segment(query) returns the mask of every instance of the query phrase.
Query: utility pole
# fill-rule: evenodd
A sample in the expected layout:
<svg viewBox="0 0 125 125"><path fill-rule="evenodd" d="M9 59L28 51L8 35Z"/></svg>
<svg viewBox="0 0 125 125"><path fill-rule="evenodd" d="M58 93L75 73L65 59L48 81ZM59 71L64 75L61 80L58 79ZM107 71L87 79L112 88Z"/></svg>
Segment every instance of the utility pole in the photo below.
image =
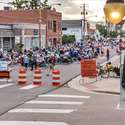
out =
<svg viewBox="0 0 125 125"><path fill-rule="evenodd" d="M85 37L86 25L86 16L87 12L86 11L86 7L88 7L88 4L84 4L86 3L80 5L81 9L82 7L82 12L81 13L83 16L82 21L82 25L81 36L83 41L85 41Z"/></svg>

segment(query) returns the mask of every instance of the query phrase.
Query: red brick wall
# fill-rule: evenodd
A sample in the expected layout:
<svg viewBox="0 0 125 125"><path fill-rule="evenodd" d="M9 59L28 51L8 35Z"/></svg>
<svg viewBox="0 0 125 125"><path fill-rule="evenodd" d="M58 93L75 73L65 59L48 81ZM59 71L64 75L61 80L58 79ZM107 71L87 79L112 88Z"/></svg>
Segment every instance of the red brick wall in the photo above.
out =
<svg viewBox="0 0 125 125"><path fill-rule="evenodd" d="M0 10L0 24L12 24L27 23L37 23L37 24L39 23L40 15L40 10L5 10L7 11L3 10ZM49 38L57 38L57 39L61 38L62 34L62 27L58 28L58 23L60 22L61 24L62 20L62 14L58 12L57 13L54 9L53 11L51 10L41 10L41 22L42 24L46 24L47 28L46 33L46 43L48 46L48 42ZM53 30L48 30L48 22L49 20L54 21L52 20L56 21L56 32L51 31Z"/></svg>
<svg viewBox="0 0 125 125"><path fill-rule="evenodd" d="M47 24L46 22L47 26L47 44L50 38L53 38L51 39L57 38L57 40L62 37L62 27L58 28L58 23L60 23L61 25L62 21L62 14L55 11L56 10L51 11L47 10L46 12L47 14L46 18L47 16ZM48 21L56 21L56 32L53 32L53 30L49 30L48 27Z"/></svg>
<svg viewBox="0 0 125 125"><path fill-rule="evenodd" d="M8 11L0 10L0 24L8 24L23 23L38 23L39 21L40 15L39 10L10 10ZM45 24L45 15L43 11L41 14L42 15L41 20L42 18L42 23Z"/></svg>

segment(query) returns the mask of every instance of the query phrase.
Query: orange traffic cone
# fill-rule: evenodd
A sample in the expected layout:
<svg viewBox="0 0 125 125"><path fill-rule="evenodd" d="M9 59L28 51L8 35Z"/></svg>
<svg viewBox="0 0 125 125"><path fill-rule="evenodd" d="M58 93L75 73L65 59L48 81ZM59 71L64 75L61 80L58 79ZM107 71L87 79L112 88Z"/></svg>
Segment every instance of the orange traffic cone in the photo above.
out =
<svg viewBox="0 0 125 125"><path fill-rule="evenodd" d="M60 81L60 71L58 70L53 70L52 73L52 85L55 86L59 86L61 84Z"/></svg>
<svg viewBox="0 0 125 125"><path fill-rule="evenodd" d="M41 85L42 83L42 72L40 68L36 68L38 69L35 69L34 73L33 77L34 75L33 84L36 85Z"/></svg>
<svg viewBox="0 0 125 125"><path fill-rule="evenodd" d="M19 70L18 80L18 84L23 85L27 83L26 76L26 69L23 67L22 66Z"/></svg>

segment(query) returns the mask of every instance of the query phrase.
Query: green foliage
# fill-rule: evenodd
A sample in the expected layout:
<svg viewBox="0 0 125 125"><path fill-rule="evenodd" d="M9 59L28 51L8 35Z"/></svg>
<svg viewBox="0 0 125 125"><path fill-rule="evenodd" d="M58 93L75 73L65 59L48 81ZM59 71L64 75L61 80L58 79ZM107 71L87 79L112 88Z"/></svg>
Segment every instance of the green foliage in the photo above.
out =
<svg viewBox="0 0 125 125"><path fill-rule="evenodd" d="M96 28L99 32L101 36L102 35L104 37L108 36L107 35L107 30L105 26L98 24L96 24Z"/></svg>
<svg viewBox="0 0 125 125"><path fill-rule="evenodd" d="M23 49L24 45L25 44L17 43L15 46L17 50L21 53Z"/></svg>
<svg viewBox="0 0 125 125"><path fill-rule="evenodd" d="M31 0L29 3L29 9L39 9L40 7L40 6L37 1L38 0Z"/></svg>
<svg viewBox="0 0 125 125"><path fill-rule="evenodd" d="M51 6L48 5L48 0L44 0L44 1L39 3L38 0L12 0L14 1L9 3L12 5L17 9L31 9L29 10L36 9L41 9L39 8L46 9L51 9Z"/></svg>
<svg viewBox="0 0 125 125"><path fill-rule="evenodd" d="M65 44L67 44L75 42L76 38L75 40L75 35L71 35L67 36L68 35L63 35L62 39L62 43Z"/></svg>
<svg viewBox="0 0 125 125"><path fill-rule="evenodd" d="M111 31L110 34L111 39L112 38L116 38L119 34L119 33L115 31Z"/></svg>
<svg viewBox="0 0 125 125"><path fill-rule="evenodd" d="M51 9L51 6L48 5L48 0L44 0L44 1L45 2L41 3L41 7L44 9Z"/></svg>
<svg viewBox="0 0 125 125"><path fill-rule="evenodd" d="M115 38L120 34L116 31L110 31L108 34L106 27L106 26L98 24L97 23L96 28L99 32L101 36L102 35L104 37L108 37Z"/></svg>
<svg viewBox="0 0 125 125"><path fill-rule="evenodd" d="M26 5L28 2L27 0L13 0L15 1L8 3L12 5L17 9L24 9Z"/></svg>

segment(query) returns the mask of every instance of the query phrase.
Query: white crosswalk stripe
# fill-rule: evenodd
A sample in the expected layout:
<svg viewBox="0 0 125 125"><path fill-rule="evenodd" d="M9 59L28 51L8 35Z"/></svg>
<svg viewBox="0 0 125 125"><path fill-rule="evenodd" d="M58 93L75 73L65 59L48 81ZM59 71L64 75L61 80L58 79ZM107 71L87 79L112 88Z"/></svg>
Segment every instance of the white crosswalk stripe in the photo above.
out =
<svg viewBox="0 0 125 125"><path fill-rule="evenodd" d="M57 105L55 104L66 105L79 105L83 104L83 102L79 102L67 101L30 101L25 103L30 104L54 104Z"/></svg>
<svg viewBox="0 0 125 125"><path fill-rule="evenodd" d="M3 88L8 87L14 85L13 83L8 83L10 84L4 84L0 85L0 88Z"/></svg>
<svg viewBox="0 0 125 125"><path fill-rule="evenodd" d="M53 97L57 98L55 97L62 98L82 98L87 99L91 97L89 96L81 96L71 95L67 95L55 94L50 94L52 95L47 94L45 95L40 95L37 97Z"/></svg>
<svg viewBox="0 0 125 125"><path fill-rule="evenodd" d="M61 122L50 122L42 121L44 122L38 121L0 121L0 125L69 125L67 123Z"/></svg>
<svg viewBox="0 0 125 125"><path fill-rule="evenodd" d="M32 89L37 87L39 86L33 85L29 85L19 88L22 90L27 90Z"/></svg>
<svg viewBox="0 0 125 125"><path fill-rule="evenodd" d="M78 107L76 107L84 104L84 99L88 99L91 97L89 96L72 95L54 94L48 94L44 95L39 95L38 98L35 99L24 103L23 105L9 111L8 110L8 115L13 116L13 115L19 117L24 117L23 121L16 121L16 119L15 117L15 121L0 121L0 125L67 125L69 124L64 121L66 120L60 120L60 116L61 118L63 114L63 119L72 113L76 112ZM37 114L42 114L40 115L44 116L42 120L41 118L41 121L34 121L34 119L31 120L33 121L25 121L25 115L28 116L26 115L30 116L31 114L35 116L39 115ZM48 116L54 116L55 118L57 117L59 118L59 122L58 120L53 118L51 119L46 119L46 121L44 121L44 117L47 115ZM33 87L29 87L29 89L31 88ZM73 101L76 100L77 98L77 101Z"/></svg>
<svg viewBox="0 0 125 125"><path fill-rule="evenodd" d="M74 111L77 111L73 109L27 109L23 108L25 109L18 108L20 109L15 109L8 111L11 113L57 113L55 114L59 113L64 114L68 114Z"/></svg>
<svg viewBox="0 0 125 125"><path fill-rule="evenodd" d="M12 79L0 79L0 82L8 82L6 81L10 82L14 82L13 81Z"/></svg>

